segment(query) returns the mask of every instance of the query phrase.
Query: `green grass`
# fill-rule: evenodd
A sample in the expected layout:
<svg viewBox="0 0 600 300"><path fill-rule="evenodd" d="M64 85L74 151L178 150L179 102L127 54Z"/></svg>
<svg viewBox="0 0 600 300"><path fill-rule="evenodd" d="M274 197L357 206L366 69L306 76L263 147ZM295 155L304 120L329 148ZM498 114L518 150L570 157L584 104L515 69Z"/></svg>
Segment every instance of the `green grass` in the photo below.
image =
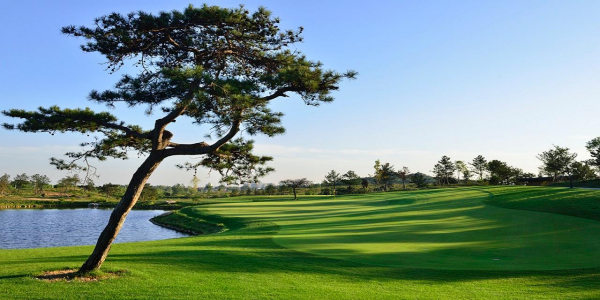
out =
<svg viewBox="0 0 600 300"><path fill-rule="evenodd" d="M153 218L152 221L166 227L193 234L202 234L204 235L220 233L226 229L225 224L217 224L209 222L203 219L205 214L204 211L199 211L198 209L184 208L179 211L165 214Z"/></svg>
<svg viewBox="0 0 600 300"><path fill-rule="evenodd" d="M574 187L593 188L600 188L600 180L596 179L597 180L578 181L574 181L573 184ZM570 183L569 181L565 181L565 182L554 183L549 186L556 187L570 187Z"/></svg>
<svg viewBox="0 0 600 300"><path fill-rule="evenodd" d="M236 202L210 204L180 211L188 217L225 225L229 230L218 234L169 240L114 245L104 267L107 271L127 270L121 277L93 282L44 282L30 277L42 271L78 267L91 251L91 247L72 247L18 250L0 250L0 299L21 298L71 298L158 299L162 298L223 299L382 299L399 298L422 299L549 299L570 298L591 299L600 297L600 264L593 257L599 248L598 221L533 211L528 199L520 204L525 210L508 209L483 204L496 198L519 199L518 194L546 190L556 201L561 199L560 189L507 187L503 188L470 188L377 194L339 197L302 197L298 202L276 197L245 197ZM599 198L600 191L580 191L578 193L593 193L581 197Z"/></svg>
<svg viewBox="0 0 600 300"><path fill-rule="evenodd" d="M512 209L527 210L545 212L572 216L600 221L600 191L596 190L559 188L527 187L497 188L491 190L494 196L487 199L484 202L489 205Z"/></svg>
<svg viewBox="0 0 600 300"><path fill-rule="evenodd" d="M401 193L396 193L391 199L390 194L360 195L348 197L310 198L304 201L293 202L229 203L210 206L210 210L221 215L270 221L282 227L274 240L281 245L291 249L334 258L375 265L403 267L466 270L543 270L600 267L600 239L589 239L600 231L600 222L554 214L543 214L520 210L509 210L483 204L490 196L489 192L479 189L463 188ZM517 194L528 193L530 189L508 188ZM506 188L489 188L493 192L505 192ZM600 193L587 191L585 195Z"/></svg>

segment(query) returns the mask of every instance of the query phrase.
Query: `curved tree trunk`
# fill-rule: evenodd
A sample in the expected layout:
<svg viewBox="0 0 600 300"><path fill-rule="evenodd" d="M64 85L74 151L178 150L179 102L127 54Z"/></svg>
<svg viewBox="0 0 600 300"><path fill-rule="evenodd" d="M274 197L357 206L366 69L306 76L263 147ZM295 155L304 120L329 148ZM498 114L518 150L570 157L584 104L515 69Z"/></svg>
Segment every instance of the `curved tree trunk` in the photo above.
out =
<svg viewBox="0 0 600 300"><path fill-rule="evenodd" d="M111 214L109 221L105 228L100 235L93 252L79 270L79 272L87 272L99 269L108 255L112 244L119 232L128 214L137 201L148 179L165 157L153 151L149 156L137 170L132 177L124 195Z"/></svg>

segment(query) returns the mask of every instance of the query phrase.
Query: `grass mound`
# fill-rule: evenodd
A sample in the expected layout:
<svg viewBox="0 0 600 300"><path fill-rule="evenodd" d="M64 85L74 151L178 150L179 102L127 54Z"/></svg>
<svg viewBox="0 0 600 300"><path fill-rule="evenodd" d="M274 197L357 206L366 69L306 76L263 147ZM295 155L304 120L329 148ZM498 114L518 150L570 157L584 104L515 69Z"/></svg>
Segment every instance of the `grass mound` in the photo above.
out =
<svg viewBox="0 0 600 300"><path fill-rule="evenodd" d="M218 233L227 229L223 223L216 224L209 222L203 219L203 214L198 209L185 208L178 211L168 213L155 217L151 221L155 224L193 235L202 235Z"/></svg>

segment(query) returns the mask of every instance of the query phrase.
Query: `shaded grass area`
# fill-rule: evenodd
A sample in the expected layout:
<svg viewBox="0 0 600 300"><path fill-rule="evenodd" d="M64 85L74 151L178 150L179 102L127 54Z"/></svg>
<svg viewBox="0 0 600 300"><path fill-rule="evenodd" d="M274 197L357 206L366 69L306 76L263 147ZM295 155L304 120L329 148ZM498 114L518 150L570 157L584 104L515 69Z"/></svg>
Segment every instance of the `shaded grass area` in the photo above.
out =
<svg viewBox="0 0 600 300"><path fill-rule="evenodd" d="M91 299L96 298L131 299L346 299L535 299L592 299L600 297L600 268L550 271L492 271L419 269L381 266L345 261L293 250L280 245L272 239L285 227L267 219L278 206L298 203L292 207L297 213L287 217L299 220L307 213L319 213L326 217L331 203L320 203L332 199L324 198L316 203L305 203L319 198L295 202L260 198L257 204L272 205L271 210L240 213L235 207L222 215L215 214L221 204L183 210L182 214L208 222L227 226L228 231L218 234L161 241L115 244L104 266L105 270L128 270L120 277L91 282L72 281L44 282L33 277L41 271L78 267L91 251L92 247L72 247L13 250L0 250L0 299ZM364 207L373 209L420 202L426 199L403 199L399 193L376 194ZM362 201L359 197L336 197L335 201L345 202ZM427 194L430 202L440 194Z"/></svg>
<svg viewBox="0 0 600 300"><path fill-rule="evenodd" d="M578 181L574 181L573 184L574 187L593 188L600 188L600 179L595 179L597 180ZM548 186L555 187L570 187L570 182L566 181L564 182L554 183Z"/></svg>
<svg viewBox="0 0 600 300"><path fill-rule="evenodd" d="M251 218L273 222L282 227L274 240L283 246L304 252L357 262L386 266L438 269L489 270L529 270L568 269L600 266L597 255L600 251L600 239L594 238L600 230L599 222L558 215L542 214L526 211L508 210L482 204L496 188L456 188L435 190L376 194L297 201L217 204L210 207L210 211L229 216ZM507 188L518 194L521 188Z"/></svg>
<svg viewBox="0 0 600 300"><path fill-rule="evenodd" d="M524 187L497 187L488 189L493 196L483 201L487 204L504 208L545 212L553 213L600 221L600 190L571 189L567 188Z"/></svg>

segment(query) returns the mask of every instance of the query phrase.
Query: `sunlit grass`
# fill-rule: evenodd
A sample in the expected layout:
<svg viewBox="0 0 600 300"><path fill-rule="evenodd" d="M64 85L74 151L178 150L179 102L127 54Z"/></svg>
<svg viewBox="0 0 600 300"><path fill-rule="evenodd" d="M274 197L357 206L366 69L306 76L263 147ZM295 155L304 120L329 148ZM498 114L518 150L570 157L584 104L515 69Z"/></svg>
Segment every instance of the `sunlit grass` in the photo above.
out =
<svg viewBox="0 0 600 300"><path fill-rule="evenodd" d="M297 201L274 201L254 203L229 203L210 206L211 211L222 215L265 220L278 224L281 228L274 240L285 247L314 254L369 264L401 267L474 270L543 270L599 267L600 239L589 239L600 231L599 222L553 214L546 214L520 210L509 210L483 204L496 192L502 196L508 192L529 195L533 188L514 187L477 189L468 188L366 195L346 197L310 198ZM579 194L591 193L586 191Z"/></svg>
<svg viewBox="0 0 600 300"><path fill-rule="evenodd" d="M483 204L498 195L509 193L528 192L529 188L501 188L481 190L459 189L417 192L404 192L342 197L303 197L298 202L284 197L244 197L238 203L210 204L198 209L186 209L181 213L213 223L223 223L229 230L219 234L150 242L115 244L104 266L106 271L125 270L122 276L92 282L69 281L47 282L33 278L44 271L78 267L91 251L91 247L72 247L13 250L0 250L0 299L71 299L94 298L133 299L388 299L399 298L422 299L594 299L600 297L600 268L589 268L598 264L588 256L600 239L594 229L597 221L561 215L494 207ZM579 269L556 270L577 264L577 258L589 263ZM444 270L443 264L448 265L466 270ZM499 267L495 270L488 266L494 264L514 268ZM427 265L435 268L414 267Z"/></svg>

